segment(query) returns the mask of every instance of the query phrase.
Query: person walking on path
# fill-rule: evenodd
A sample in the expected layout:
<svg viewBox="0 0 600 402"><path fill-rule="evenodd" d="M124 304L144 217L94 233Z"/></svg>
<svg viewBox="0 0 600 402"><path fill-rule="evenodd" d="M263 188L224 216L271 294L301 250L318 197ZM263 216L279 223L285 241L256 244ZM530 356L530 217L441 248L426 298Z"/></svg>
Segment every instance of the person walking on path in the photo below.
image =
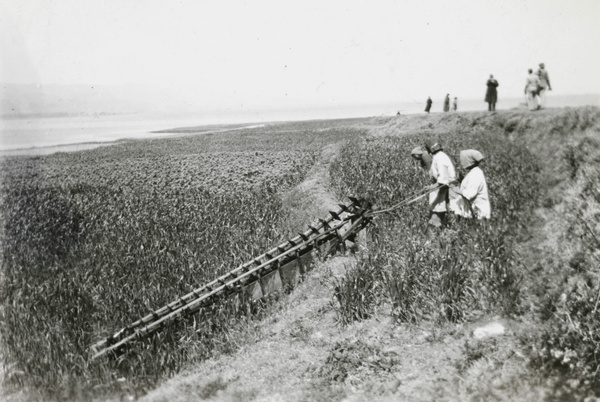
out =
<svg viewBox="0 0 600 402"><path fill-rule="evenodd" d="M549 77L548 72L545 68L544 62L539 64L539 69L537 73L540 80L539 101L540 108L545 107L546 105L546 101L547 91L552 89Z"/></svg>
<svg viewBox="0 0 600 402"><path fill-rule="evenodd" d="M430 176L434 182L429 188L432 189L441 185L442 187L429 193L429 206L430 218L428 223L433 226L439 228L445 224L447 212L449 207L449 185L456 183L456 176L454 166L448 155L444 153L441 145L437 142L429 139L424 146L432 156L432 160L430 170Z"/></svg>
<svg viewBox="0 0 600 402"><path fill-rule="evenodd" d="M449 94L447 94L444 100L444 104L443 108L444 112L448 112L450 109L450 99Z"/></svg>
<svg viewBox="0 0 600 402"><path fill-rule="evenodd" d="M497 102L497 88L499 85L498 81L490 73L490 77L486 84L487 88L485 97L484 101L488 103L488 111L495 111L495 107Z"/></svg>
<svg viewBox="0 0 600 402"><path fill-rule="evenodd" d="M457 97L454 97L453 104L453 111L457 111L458 104Z"/></svg>
<svg viewBox="0 0 600 402"><path fill-rule="evenodd" d="M430 113L430 110L432 105L432 101L430 97L429 96L426 102L425 112Z"/></svg>
<svg viewBox="0 0 600 402"><path fill-rule="evenodd" d="M457 199L456 204L453 209L457 215L467 218L490 219L491 213L487 183L483 172L479 165L483 161L484 157L479 151L471 149L469 150L464 150L460 152L460 159L461 167L467 172L461 183L460 188L457 192L461 197Z"/></svg>
<svg viewBox="0 0 600 402"><path fill-rule="evenodd" d="M539 101L539 88L541 87L541 83L539 78L537 74L534 74L532 69L528 69L528 76L526 80L524 92L527 98L528 109L532 111L540 108Z"/></svg>

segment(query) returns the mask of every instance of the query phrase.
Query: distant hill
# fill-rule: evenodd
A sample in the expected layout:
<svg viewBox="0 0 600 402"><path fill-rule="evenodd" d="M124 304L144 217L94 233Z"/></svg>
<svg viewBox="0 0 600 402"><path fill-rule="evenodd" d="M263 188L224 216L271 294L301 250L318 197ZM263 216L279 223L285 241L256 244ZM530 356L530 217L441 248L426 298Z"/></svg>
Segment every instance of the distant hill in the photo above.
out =
<svg viewBox="0 0 600 402"><path fill-rule="evenodd" d="M162 89L132 85L118 86L59 85L55 84L48 85L20 84L1 84L0 101L0 117L42 116L60 116L83 115L149 113L184 113L199 110L193 104L175 92Z"/></svg>

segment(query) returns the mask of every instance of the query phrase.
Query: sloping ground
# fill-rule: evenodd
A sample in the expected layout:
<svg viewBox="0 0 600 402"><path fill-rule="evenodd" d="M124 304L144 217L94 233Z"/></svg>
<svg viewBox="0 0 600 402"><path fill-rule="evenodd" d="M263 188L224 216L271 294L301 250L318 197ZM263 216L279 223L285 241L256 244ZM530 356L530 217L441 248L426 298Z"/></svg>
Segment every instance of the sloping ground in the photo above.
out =
<svg viewBox="0 0 600 402"><path fill-rule="evenodd" d="M532 400L562 399L553 380L536 374L528 365L534 355L522 343L540 323L538 315L545 305L555 305L558 298L565 307L571 302L571 293L560 294L563 288L589 286L577 275L589 271L597 275L600 247L590 255L584 254L579 243L588 242L592 247L600 236L600 210L597 203L581 198L585 194L599 195L600 144L598 111L558 109L532 113L520 110L491 113L474 112L374 118L367 127L373 137L398 136L414 133L442 135L472 126L493 128L509 139L528 138L528 146L538 154L544 163L539 179L548 189L536 212L537 223L528 229L532 237L518 249L526 270L524 286L529 313L512 320L503 317L483 316L466 324L399 324L391 319L390 308L384 301L370 318L344 327L337 325L334 290L347 270L355 266L357 259L351 255L338 256L316 266L293 292L268 306L259 316L249 318L232 332L230 354L218 354L178 375L141 398L149 401L194 400L236 401L359 400ZM289 220L286 225L293 231L334 209L337 201L330 191L329 165L339 153L340 145L326 147L305 182L290 192L285 199ZM486 324L501 324L504 334L477 340L474 333L497 328ZM563 349L550 350L566 363L573 354L565 354ZM134 399L140 395L122 394L120 400ZM569 310L554 310L570 320ZM575 390L580 383L572 382L565 385ZM15 400L28 400L24 395L13 395Z"/></svg>
<svg viewBox="0 0 600 402"><path fill-rule="evenodd" d="M316 162L308 174L306 180L286 194L283 204L284 212L289 217L285 225L288 232L293 233L306 229L306 224L311 221L328 216L328 211L335 210L339 208L335 199L329 192L330 181L329 172L329 164L336 156L339 151L340 144L333 144L326 147L322 152L320 158Z"/></svg>
<svg viewBox="0 0 600 402"><path fill-rule="evenodd" d="M523 366L524 356L514 352L514 333L511 329L500 341L501 345L494 354L497 361L480 362L462 373L460 369L467 359L477 359L476 352L465 352L464 346L475 328L483 323L441 329L430 326L398 326L384 310L373 318L342 328L336 325L334 313L329 306L333 289L332 276L339 275L355 260L350 257L336 257L319 266L298 289L266 319L255 324L255 340L245 345L234 355L216 357L171 380L141 399L145 401L191 401L200 399L218 401L310 401L333 400L363 401L380 400L462 400L468 395L479 394L483 397L497 395L507 400L514 400L515 392L524 400L538 400L541 392L530 388L525 379L528 372ZM501 388L508 382L512 382L515 389L508 394ZM504 321L505 325L519 331L518 324ZM498 371L497 362L501 362L500 377Z"/></svg>
<svg viewBox="0 0 600 402"><path fill-rule="evenodd" d="M311 401L334 400L358 401L427 400L514 400L520 401L561 399L553 380L538 375L529 367L530 357L522 342L539 323L535 315L540 309L540 299L555 297L557 284L547 279L552 275L558 276L561 266L556 261L566 261L580 271L585 262L575 240L565 237L566 228L572 229L574 208L587 188L577 177L597 174L577 162L581 153L588 161L598 157L598 148L589 147L590 141L600 141L597 130L589 134L580 114L562 110L548 110L534 113L515 110L495 113L458 113L374 118L367 127L373 137L399 136L416 132L439 135L473 125L502 127L511 139L536 131L528 145L547 161L539 178L548 186L548 193L536 212L537 224L530 228L531 238L518 249L524 266L530 268L526 275L531 313L512 321L504 317L484 316L467 324L399 324L392 319L389 305L381 304L371 318L345 326L337 325L333 296L337 282L358 260L351 254L337 256L318 264L298 287L272 304L258 317L248 319L242 332L232 342L232 354L218 354L176 376L140 398L146 401ZM305 182L290 192L284 200L289 213L288 228L304 228L307 223L335 208L337 201L330 191L329 164L339 154L340 145L326 147ZM543 133L552 133L558 123L571 124L567 129L578 134L561 139L567 146L556 148L556 139ZM597 234L599 212L595 204L583 209ZM487 324L500 324L504 330L503 334L475 340L475 333L498 328ZM557 150L565 148L573 152L570 166L565 169L564 156ZM118 400L132 400L141 395L123 394ZM12 394L12 400L27 400L27 396ZM577 389L577 383L571 383L570 387ZM596 154L585 153L592 148Z"/></svg>
<svg viewBox="0 0 600 402"><path fill-rule="evenodd" d="M326 400L332 399L367 400L386 398L427 399L436 395L430 385L439 381L452 382L453 363L461 356L461 343L450 337L439 343L434 329L410 328L397 327L384 313L379 319L368 320L345 328L336 327L334 312L329 307L332 291L332 276L343 274L344 268L353 263L353 258L339 256L328 261L312 272L304 283L266 319L256 324L258 330L255 341L241 347L235 355L214 358L171 380L142 399L149 401L182 401L203 399L229 401L263 400L269 401ZM330 386L330 380L345 375L345 385Z"/></svg>
<svg viewBox="0 0 600 402"><path fill-rule="evenodd" d="M357 261L352 255L338 256L318 265L298 288L271 307L267 317L249 324L247 341L235 354L217 356L172 379L141 399L147 401L181 401L194 400L233 401L406 400L543 400L552 395L552 384L537 376L529 367L519 339L525 336L535 325L532 317L523 317L519 322L498 317L482 317L477 322L439 326L428 323L417 325L399 325L390 318L389 307L383 304L372 318L342 328L336 324L335 310L331 306L336 279ZM415 132L436 133L458 130L465 124L492 124L496 115L484 113L402 116L394 118L372 120L371 134L375 136L402 135ZM294 191L311 194L314 205L295 205L293 193L288 200L292 210L299 209L303 212L294 217L299 220L322 215L334 204L334 198L328 191L328 163L337 153L333 146L324 152L322 159L306 182ZM538 226L531 228L532 239L520 249L528 261L537 261L557 241L552 239L564 228L563 223L553 221L553 215L540 209ZM525 129L551 120L557 111L543 111L533 118L522 111L506 111L504 118L515 127L507 129L517 135ZM501 324L505 330L502 335L475 340L472 333L491 323ZM551 151L538 146L539 153ZM563 201L568 202L568 190ZM553 208L560 208L558 201Z"/></svg>

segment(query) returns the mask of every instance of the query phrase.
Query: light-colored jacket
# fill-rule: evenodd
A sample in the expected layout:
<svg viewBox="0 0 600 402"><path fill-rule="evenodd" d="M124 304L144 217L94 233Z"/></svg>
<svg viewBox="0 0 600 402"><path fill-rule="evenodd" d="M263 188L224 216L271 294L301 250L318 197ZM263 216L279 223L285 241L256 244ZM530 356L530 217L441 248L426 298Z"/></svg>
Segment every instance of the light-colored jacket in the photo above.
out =
<svg viewBox="0 0 600 402"><path fill-rule="evenodd" d="M433 155L430 171L430 176L434 179L436 183L441 184L448 185L456 181L456 176L455 169L451 160L442 150ZM447 187L433 192L429 196L429 203L433 212L447 212L446 197L448 191Z"/></svg>
<svg viewBox="0 0 600 402"><path fill-rule="evenodd" d="M456 205L454 209L457 214L464 217L471 218L474 214L477 219L489 219L491 215L491 208L489 200L488 189L483 171L478 166L471 169L467 174L463 180L460 187L460 191L463 197Z"/></svg>
<svg viewBox="0 0 600 402"><path fill-rule="evenodd" d="M529 74L526 80L525 91L528 92L532 93L537 91L539 86L541 85L541 82L539 78L536 74L532 73L530 74Z"/></svg>

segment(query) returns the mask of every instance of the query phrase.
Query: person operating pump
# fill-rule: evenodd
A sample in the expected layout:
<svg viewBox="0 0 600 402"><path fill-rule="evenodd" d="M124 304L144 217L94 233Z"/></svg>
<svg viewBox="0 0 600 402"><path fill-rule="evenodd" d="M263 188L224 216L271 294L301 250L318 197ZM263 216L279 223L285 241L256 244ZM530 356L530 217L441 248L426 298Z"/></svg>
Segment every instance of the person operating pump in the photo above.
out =
<svg viewBox="0 0 600 402"><path fill-rule="evenodd" d="M479 164L483 161L484 157L479 151L471 149L469 150L464 150L460 152L460 159L461 167L467 171L465 176L461 183L460 188L457 192L461 195L454 210L457 215L467 218L489 219L491 215L491 210L487 185L483 171Z"/></svg>
<svg viewBox="0 0 600 402"><path fill-rule="evenodd" d="M427 150L432 156L432 160L430 170L430 176L434 183L429 187L433 190L429 195L429 207L430 215L429 224L435 227L439 228L445 225L447 212L450 207L450 200L449 187L455 183L456 177L454 166L447 154L443 152L441 144L436 141L428 140L425 146Z"/></svg>

